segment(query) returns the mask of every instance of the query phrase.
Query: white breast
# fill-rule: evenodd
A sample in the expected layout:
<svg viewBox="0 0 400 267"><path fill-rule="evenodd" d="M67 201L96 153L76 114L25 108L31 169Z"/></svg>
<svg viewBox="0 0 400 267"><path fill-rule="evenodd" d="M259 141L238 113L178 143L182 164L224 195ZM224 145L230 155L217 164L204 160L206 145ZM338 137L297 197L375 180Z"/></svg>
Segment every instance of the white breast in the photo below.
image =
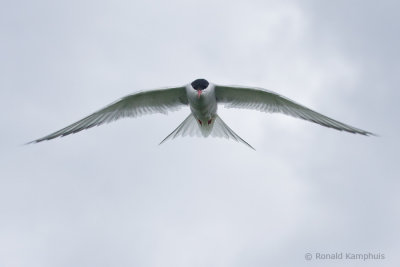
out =
<svg viewBox="0 0 400 267"><path fill-rule="evenodd" d="M196 90L194 90L190 84L186 86L186 91L190 107L193 114L197 119L203 121L207 121L215 117L217 110L217 104L215 94L215 89L214 85L210 83L208 87L204 89L199 99L198 94Z"/></svg>

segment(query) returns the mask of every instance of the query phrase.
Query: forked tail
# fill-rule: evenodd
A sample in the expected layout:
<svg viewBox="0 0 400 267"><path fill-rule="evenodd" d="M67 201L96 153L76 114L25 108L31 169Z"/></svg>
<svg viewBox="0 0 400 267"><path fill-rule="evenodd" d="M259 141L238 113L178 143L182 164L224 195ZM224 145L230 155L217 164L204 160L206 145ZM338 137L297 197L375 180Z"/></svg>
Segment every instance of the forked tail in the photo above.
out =
<svg viewBox="0 0 400 267"><path fill-rule="evenodd" d="M252 149L255 150L252 146L235 133L230 127L226 125L222 119L217 115L210 125L201 125L194 116L193 114L190 114L180 125L163 140L159 143L161 144L168 140L174 139L180 136L184 137L185 136L195 136L202 137L200 136L206 137L208 136L232 139L238 142L240 142L246 145Z"/></svg>

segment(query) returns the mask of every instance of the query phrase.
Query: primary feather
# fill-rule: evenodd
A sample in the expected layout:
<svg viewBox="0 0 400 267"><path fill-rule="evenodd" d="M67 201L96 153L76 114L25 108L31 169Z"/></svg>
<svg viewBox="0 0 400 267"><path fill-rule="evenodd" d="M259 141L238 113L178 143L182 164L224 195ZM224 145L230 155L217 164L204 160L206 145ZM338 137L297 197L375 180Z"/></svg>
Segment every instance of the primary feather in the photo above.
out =
<svg viewBox="0 0 400 267"><path fill-rule="evenodd" d="M146 114L157 113L162 113L166 114L169 111L176 110L183 106L188 104L185 87L173 87L175 88L160 89L135 93L124 97L117 101L78 121L62 129L37 140L32 141L31 143L35 143L75 133L96 126L114 121L126 117L135 117Z"/></svg>
<svg viewBox="0 0 400 267"><path fill-rule="evenodd" d="M222 86L216 85L215 88L217 102L225 104L225 107L230 108L242 108L258 110L263 112L280 113L310 121L321 125L327 127L356 134L369 135L373 135L373 133L356 128L340 122L312 110L274 92L259 88L255 88L234 86Z"/></svg>

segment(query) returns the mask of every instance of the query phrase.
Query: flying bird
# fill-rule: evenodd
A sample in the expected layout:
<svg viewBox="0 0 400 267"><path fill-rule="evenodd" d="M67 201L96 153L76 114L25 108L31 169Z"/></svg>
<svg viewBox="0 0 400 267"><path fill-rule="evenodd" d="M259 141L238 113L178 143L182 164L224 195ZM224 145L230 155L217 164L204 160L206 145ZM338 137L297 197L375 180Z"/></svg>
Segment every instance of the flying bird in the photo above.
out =
<svg viewBox="0 0 400 267"><path fill-rule="evenodd" d="M139 92L126 96L111 104L76 122L62 129L41 138L35 140L29 143L36 143L72 134L96 126L111 122L124 117L135 117L146 114L157 113L167 114L169 110L173 111L185 106L189 106L191 112L185 120L160 143L181 136L208 136L229 138L242 143L253 149L253 147L233 131L217 114L218 104L223 104L229 108L241 108L258 110L263 112L280 113L313 122L323 126L346 132L368 136L374 134L370 132L342 123L312 110L285 97L269 90L255 87L231 86L216 85L204 79L197 79L188 85Z"/></svg>

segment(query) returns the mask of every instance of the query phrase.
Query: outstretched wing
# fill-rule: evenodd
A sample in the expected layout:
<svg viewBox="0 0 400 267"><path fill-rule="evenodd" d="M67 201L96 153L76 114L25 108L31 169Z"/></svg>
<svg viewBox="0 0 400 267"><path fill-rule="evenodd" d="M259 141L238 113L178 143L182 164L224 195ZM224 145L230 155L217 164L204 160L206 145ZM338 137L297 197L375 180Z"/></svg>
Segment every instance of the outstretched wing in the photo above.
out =
<svg viewBox="0 0 400 267"><path fill-rule="evenodd" d="M169 111L177 110L182 106L188 104L185 87L177 87L173 88L170 88L146 91L136 93L126 96L115 102L84 118L60 130L31 142L29 143L35 143L60 137L75 133L85 129L111 122L124 117L135 117L146 114L158 113L162 113L166 114Z"/></svg>
<svg viewBox="0 0 400 267"><path fill-rule="evenodd" d="M260 88L253 88L230 86L222 86L216 85L215 90L217 102L224 103L227 108L240 108L253 109L265 112L277 112L316 123L326 127L333 128L341 131L345 131L356 134L369 135L373 135L373 133L342 123L326 116L312 110L289 99L276 93Z"/></svg>

